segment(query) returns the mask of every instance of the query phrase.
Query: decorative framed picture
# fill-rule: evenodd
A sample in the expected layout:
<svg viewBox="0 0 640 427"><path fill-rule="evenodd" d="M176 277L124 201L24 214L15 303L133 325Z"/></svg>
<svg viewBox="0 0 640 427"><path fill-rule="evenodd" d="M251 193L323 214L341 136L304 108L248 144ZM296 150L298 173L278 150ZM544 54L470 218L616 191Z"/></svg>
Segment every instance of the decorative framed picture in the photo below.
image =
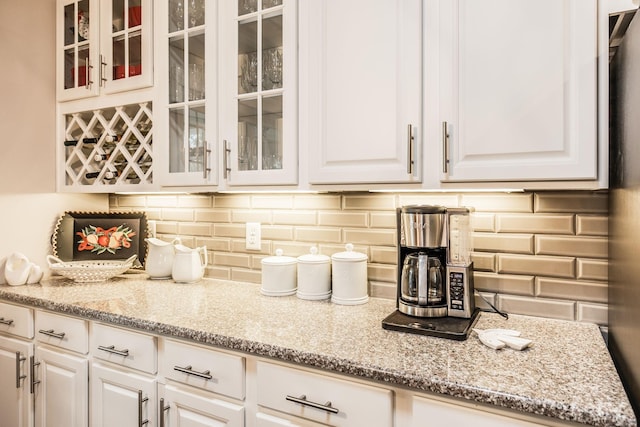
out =
<svg viewBox="0 0 640 427"><path fill-rule="evenodd" d="M148 236L148 224L145 212L83 212L67 211L58 219L52 239L53 255L64 261L95 260L125 260L136 253L137 257L134 267L142 267L147 253L147 245L145 240Z"/></svg>

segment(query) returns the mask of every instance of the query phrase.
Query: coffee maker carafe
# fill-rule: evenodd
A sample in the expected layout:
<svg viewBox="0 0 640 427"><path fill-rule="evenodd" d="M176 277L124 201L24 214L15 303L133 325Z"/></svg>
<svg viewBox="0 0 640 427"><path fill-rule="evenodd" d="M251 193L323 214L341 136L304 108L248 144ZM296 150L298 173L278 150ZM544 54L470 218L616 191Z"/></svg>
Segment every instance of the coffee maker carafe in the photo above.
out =
<svg viewBox="0 0 640 427"><path fill-rule="evenodd" d="M399 262L398 266L399 270L398 308L400 312L417 317L441 317L447 315L446 270L446 235L445 231L446 217L446 209L439 206L408 206L401 209L399 213L400 231Z"/></svg>

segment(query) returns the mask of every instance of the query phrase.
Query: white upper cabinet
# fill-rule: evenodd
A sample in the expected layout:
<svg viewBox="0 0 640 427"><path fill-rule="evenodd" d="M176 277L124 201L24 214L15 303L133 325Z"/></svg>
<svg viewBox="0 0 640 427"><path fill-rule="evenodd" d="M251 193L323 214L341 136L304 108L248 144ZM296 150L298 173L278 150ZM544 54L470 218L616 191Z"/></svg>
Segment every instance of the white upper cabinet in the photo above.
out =
<svg viewBox="0 0 640 427"><path fill-rule="evenodd" d="M297 0L230 0L220 2L221 29L220 36L220 138L222 158L222 178L225 186L249 185L253 186L297 184L298 177L297 98Z"/></svg>
<svg viewBox="0 0 640 427"><path fill-rule="evenodd" d="M438 30L427 37L437 38L436 69L437 107L433 109L434 135L433 148L443 155L439 160L440 179L445 182L466 181L565 181L598 179L597 72L598 59L597 0L438 0Z"/></svg>
<svg viewBox="0 0 640 427"><path fill-rule="evenodd" d="M153 66L152 61L153 37L152 24L153 16L151 0L112 0L108 1L88 0L57 0L57 32L56 37L57 53L57 95L59 102L147 87L153 85Z"/></svg>
<svg viewBox="0 0 640 427"><path fill-rule="evenodd" d="M207 0L161 0L156 2L156 71L159 77L156 92L156 109L161 118L154 125L158 134L156 150L156 176L162 186L197 186L217 184L218 166L216 143L218 118L217 113L217 38L218 24L217 1Z"/></svg>
<svg viewBox="0 0 640 427"><path fill-rule="evenodd" d="M421 182L421 147L423 138L422 119L422 80L429 77L422 74L422 2L418 0L349 0L345 1L316 0L300 2L300 142L308 151L308 180L310 184L388 183Z"/></svg>

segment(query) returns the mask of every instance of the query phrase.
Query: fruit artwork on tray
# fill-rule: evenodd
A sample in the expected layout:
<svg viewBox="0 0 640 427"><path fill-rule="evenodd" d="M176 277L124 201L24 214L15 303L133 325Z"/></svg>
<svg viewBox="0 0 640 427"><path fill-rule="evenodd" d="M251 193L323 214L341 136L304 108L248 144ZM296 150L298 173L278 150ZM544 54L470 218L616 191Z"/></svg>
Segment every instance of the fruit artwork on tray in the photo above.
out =
<svg viewBox="0 0 640 427"><path fill-rule="evenodd" d="M92 225L85 227L80 231L75 233L79 237L77 250L81 252L86 250L100 254L106 251L113 254L118 250L131 247L132 238L137 234L131 228L123 224L106 229Z"/></svg>
<svg viewBox="0 0 640 427"><path fill-rule="evenodd" d="M134 267L143 266L147 251L147 247L145 239L148 235L148 227L146 215L142 212L65 212L59 219L52 237L53 251L54 255L64 261L103 260L101 261L122 260L127 259L133 255L137 255L137 260Z"/></svg>

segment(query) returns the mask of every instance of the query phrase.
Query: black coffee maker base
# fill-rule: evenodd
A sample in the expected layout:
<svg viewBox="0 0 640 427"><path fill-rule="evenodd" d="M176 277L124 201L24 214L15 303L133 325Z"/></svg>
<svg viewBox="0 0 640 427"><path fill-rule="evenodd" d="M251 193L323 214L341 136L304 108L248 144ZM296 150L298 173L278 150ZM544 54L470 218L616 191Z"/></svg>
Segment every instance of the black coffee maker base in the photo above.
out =
<svg viewBox="0 0 640 427"><path fill-rule="evenodd" d="M383 329L432 336L461 341L466 340L469 335L479 316L480 309L476 308L469 319L452 317L423 318L406 315L397 310L385 318L382 322Z"/></svg>

